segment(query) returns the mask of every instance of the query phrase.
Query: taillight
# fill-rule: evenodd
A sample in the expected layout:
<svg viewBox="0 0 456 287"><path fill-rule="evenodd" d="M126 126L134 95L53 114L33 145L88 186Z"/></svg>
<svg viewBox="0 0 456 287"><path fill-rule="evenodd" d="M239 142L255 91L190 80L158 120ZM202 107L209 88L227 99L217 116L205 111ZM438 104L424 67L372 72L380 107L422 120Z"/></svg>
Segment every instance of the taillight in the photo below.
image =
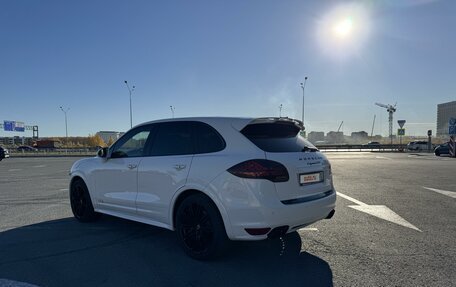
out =
<svg viewBox="0 0 456 287"><path fill-rule="evenodd" d="M289 175L287 170L285 166L277 162L269 160L260 159L251 160L245 161L234 166L228 169L227 171L236 176L243 178L266 179L274 182L285 182L289 180Z"/></svg>

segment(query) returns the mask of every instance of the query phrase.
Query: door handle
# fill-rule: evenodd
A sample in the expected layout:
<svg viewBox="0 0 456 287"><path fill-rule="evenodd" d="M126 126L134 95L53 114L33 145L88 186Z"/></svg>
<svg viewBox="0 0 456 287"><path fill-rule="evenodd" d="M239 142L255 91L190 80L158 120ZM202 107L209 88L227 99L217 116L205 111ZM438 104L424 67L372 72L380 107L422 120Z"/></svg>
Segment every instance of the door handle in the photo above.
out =
<svg viewBox="0 0 456 287"><path fill-rule="evenodd" d="M186 167L186 165L182 164L178 164L174 165L174 168L179 171L185 169Z"/></svg>
<svg viewBox="0 0 456 287"><path fill-rule="evenodd" d="M133 169L137 167L137 165L135 164L129 164L128 167L129 169Z"/></svg>

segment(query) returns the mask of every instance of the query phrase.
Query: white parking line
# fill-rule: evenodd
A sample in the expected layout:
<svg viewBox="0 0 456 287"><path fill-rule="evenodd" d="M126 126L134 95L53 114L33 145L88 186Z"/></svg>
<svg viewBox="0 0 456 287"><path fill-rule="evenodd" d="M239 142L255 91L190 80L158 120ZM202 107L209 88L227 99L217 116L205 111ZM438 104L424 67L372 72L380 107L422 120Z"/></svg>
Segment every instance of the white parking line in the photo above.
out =
<svg viewBox="0 0 456 287"><path fill-rule="evenodd" d="M346 195L339 192L337 192L337 195L346 199L358 205L364 206L362 205L368 205L364 203L351 197Z"/></svg>
<svg viewBox="0 0 456 287"><path fill-rule="evenodd" d="M318 228L309 228L305 227L307 228L302 228L297 231L318 231Z"/></svg>
<svg viewBox="0 0 456 287"><path fill-rule="evenodd" d="M298 234L300 234L302 236L307 236L306 234L310 233L308 232L313 232L318 231L318 228L304 227L306 228L302 228L297 230Z"/></svg>
<svg viewBox="0 0 456 287"><path fill-rule="evenodd" d="M59 189L59 191L68 191L68 188L64 188L66 189Z"/></svg>
<svg viewBox="0 0 456 287"><path fill-rule="evenodd" d="M453 198L456 198L456 192L443 190L437 189L426 187L423 186L423 188L439 193Z"/></svg>
<svg viewBox="0 0 456 287"><path fill-rule="evenodd" d="M392 159L387 157L381 156L376 156L377 159L383 159L390 160Z"/></svg>
<svg viewBox="0 0 456 287"><path fill-rule="evenodd" d="M46 167L46 165L38 165L34 166L31 167L35 168L39 168Z"/></svg>

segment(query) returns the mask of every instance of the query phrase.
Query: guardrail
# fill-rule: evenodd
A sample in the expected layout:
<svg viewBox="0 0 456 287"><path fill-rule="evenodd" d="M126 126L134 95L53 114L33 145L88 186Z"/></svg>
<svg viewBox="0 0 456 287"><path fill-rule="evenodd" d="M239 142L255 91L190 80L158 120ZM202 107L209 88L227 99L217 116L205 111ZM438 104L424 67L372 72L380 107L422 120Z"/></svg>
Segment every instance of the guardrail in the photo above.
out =
<svg viewBox="0 0 456 287"><path fill-rule="evenodd" d="M84 149L41 149L34 151L25 151L23 150L21 151L10 149L8 154L12 157L55 157L72 156L76 157L95 156L98 150L86 148Z"/></svg>
<svg viewBox="0 0 456 287"><path fill-rule="evenodd" d="M338 144L334 145L319 145L315 146L321 151L330 152L341 152L368 151L391 152L428 152L428 150L414 150L416 151L407 150L406 145L394 144L393 145L389 144L377 145L373 146L357 144ZM15 157L49 157L72 156L76 157L95 156L98 150L93 148L81 148L79 149L40 149L36 151L18 151L14 149L10 149L9 152L10 156ZM433 146L430 152L433 152L435 146Z"/></svg>
<svg viewBox="0 0 456 287"><path fill-rule="evenodd" d="M350 144L338 144L334 145L316 145L317 148L322 151L341 151L339 152L348 151L378 151L401 152L405 151L416 152L428 152L428 149L412 151L413 150L407 150L407 146L405 144L399 145L401 144L390 144L372 145ZM433 146L430 152L433 152L435 146Z"/></svg>

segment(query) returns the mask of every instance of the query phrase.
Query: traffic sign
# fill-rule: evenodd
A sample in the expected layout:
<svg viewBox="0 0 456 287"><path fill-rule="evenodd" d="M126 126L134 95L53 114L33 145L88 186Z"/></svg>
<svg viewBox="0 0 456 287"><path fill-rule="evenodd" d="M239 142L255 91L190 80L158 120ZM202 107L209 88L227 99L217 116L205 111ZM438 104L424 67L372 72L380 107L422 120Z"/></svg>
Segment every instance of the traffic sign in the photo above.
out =
<svg viewBox="0 0 456 287"><path fill-rule="evenodd" d="M453 117L449 119L449 125L454 125L452 126L456 125L456 118L453 118Z"/></svg>
<svg viewBox="0 0 456 287"><path fill-rule="evenodd" d="M450 118L449 121L449 134L452 135L456 135L456 118Z"/></svg>
<svg viewBox="0 0 456 287"><path fill-rule="evenodd" d="M13 123L15 122L9 121L4 121L4 131L14 131Z"/></svg>
<svg viewBox="0 0 456 287"><path fill-rule="evenodd" d="M452 135L456 135L456 126L450 126L449 129L449 134Z"/></svg>
<svg viewBox="0 0 456 287"><path fill-rule="evenodd" d="M404 125L406 122L406 120L399 120L397 121L401 129L402 129Z"/></svg>
<svg viewBox="0 0 456 287"><path fill-rule="evenodd" d="M23 122L10 121L6 121L6 119L3 124L4 131L8 131L23 132L25 131L25 126Z"/></svg>
<svg viewBox="0 0 456 287"><path fill-rule="evenodd" d="M24 132L25 130L25 126L24 122L15 122L15 124L14 131L19 132Z"/></svg>
<svg viewBox="0 0 456 287"><path fill-rule="evenodd" d="M398 137L399 136L404 136L405 134L405 129L400 128L400 129L397 130Z"/></svg>

